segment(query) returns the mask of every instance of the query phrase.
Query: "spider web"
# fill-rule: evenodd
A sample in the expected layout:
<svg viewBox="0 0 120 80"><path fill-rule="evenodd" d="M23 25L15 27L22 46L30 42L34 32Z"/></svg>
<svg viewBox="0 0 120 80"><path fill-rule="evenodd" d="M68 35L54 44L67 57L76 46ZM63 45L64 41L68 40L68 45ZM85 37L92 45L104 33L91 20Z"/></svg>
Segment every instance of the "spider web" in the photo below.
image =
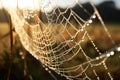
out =
<svg viewBox="0 0 120 80"><path fill-rule="evenodd" d="M52 4L50 0L46 5L38 7L42 7L42 10L41 14L38 8L37 10L34 5L30 8L21 9L18 4L17 8L11 9L13 8L8 8L8 11L11 15L12 20L16 31L20 38L20 40L26 50L33 56L42 63L46 70L56 79L54 75L52 74L51 70L56 72L58 74L65 77L70 80L81 80L79 79L88 80L100 80L102 79L99 73L99 72L98 68L103 70L103 76L107 77L108 79L113 80L113 77L109 70L107 65L106 62L109 58L109 57L114 55L115 53L120 51L120 47L118 46L114 48L111 48L115 46L115 43L108 31L106 27L95 6L90 2L88 3L89 7L89 8L84 6L81 2L77 1L73 4L77 4L73 7L69 7L71 6L65 8L55 7L49 11L47 13L47 8L52 8ZM97 40L97 36L95 36L92 32L97 29L95 29L94 24L98 20L101 25L103 30L103 34L101 34L106 36L105 38L101 38L98 42ZM101 48L100 44L104 43L103 43L106 38L109 43L110 47L105 50L101 50ZM46 19L41 17L43 16L47 18ZM76 6L77 9L73 8ZM39 0L39 3L41 3ZM42 14L44 13L45 15Z"/></svg>

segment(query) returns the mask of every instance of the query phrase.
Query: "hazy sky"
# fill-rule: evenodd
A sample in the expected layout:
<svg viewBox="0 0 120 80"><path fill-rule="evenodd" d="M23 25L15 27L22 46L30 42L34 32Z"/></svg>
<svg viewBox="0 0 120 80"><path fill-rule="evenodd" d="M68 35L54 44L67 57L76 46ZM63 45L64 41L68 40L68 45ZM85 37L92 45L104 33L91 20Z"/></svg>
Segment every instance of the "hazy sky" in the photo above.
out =
<svg viewBox="0 0 120 80"><path fill-rule="evenodd" d="M76 3L76 2L80 1L78 2L85 3L91 1L89 0L41 0L42 4L41 3L42 6L40 7L44 10L49 11L55 7L58 6L63 8L68 7L73 7ZM120 9L120 0L92 0L92 3L93 1L96 5L101 3L105 1L114 1L116 5L116 8ZM51 5L48 4L51 3ZM51 6L52 6L52 7L51 8Z"/></svg>
<svg viewBox="0 0 120 80"><path fill-rule="evenodd" d="M62 7L64 8L70 6L68 7L73 7L76 3L77 2L79 1L77 0L34 0L35 6L34 7L39 7L43 10L47 11L51 11L53 8L57 6ZM28 6L26 7L30 6L28 7L32 6L33 7L33 0L19 0L17 1L19 1L20 8L21 6L22 8ZM18 0L6 0L0 0L0 7L1 9L1 1L4 1L2 3L3 3L7 6L12 6L12 7L16 6L17 2L16 1ZM117 8L120 9L120 0L92 0L95 4L99 4L105 1L114 1L116 5ZM78 0L82 3L84 3L90 1L88 0Z"/></svg>

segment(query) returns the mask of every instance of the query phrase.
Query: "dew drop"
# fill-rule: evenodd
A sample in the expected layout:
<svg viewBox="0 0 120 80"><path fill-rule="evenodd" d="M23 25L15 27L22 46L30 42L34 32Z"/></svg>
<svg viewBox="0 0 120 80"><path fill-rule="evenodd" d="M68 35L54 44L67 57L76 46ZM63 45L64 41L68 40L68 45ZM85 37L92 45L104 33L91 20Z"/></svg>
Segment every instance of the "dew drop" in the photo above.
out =
<svg viewBox="0 0 120 80"><path fill-rule="evenodd" d="M92 18L95 19L96 17L96 15L93 15Z"/></svg>
<svg viewBox="0 0 120 80"><path fill-rule="evenodd" d="M117 50L118 51L120 52L120 47L118 47Z"/></svg>
<svg viewBox="0 0 120 80"><path fill-rule="evenodd" d="M90 20L87 22L91 23L94 21Z"/></svg>
<svg viewBox="0 0 120 80"><path fill-rule="evenodd" d="M110 54L105 55L108 57L110 57Z"/></svg>
<svg viewBox="0 0 120 80"><path fill-rule="evenodd" d="M111 53L110 51L110 55L114 55L114 54L113 50Z"/></svg>

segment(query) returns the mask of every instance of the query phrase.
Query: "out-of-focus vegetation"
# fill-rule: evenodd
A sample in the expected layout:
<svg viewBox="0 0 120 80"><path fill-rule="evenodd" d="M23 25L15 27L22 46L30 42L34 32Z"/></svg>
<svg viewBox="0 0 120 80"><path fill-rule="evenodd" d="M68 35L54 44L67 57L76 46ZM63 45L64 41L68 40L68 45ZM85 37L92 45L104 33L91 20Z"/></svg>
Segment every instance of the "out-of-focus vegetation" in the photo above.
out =
<svg viewBox="0 0 120 80"><path fill-rule="evenodd" d="M48 72L44 69L39 61L38 61L26 51L24 49L19 40L19 38L15 32L13 32L13 41L14 39L13 44L14 42L13 47L14 47L13 52L12 67L11 66L10 80L53 80L53 79ZM0 23L0 80L7 80L9 68L10 68L10 40L9 25L6 23ZM64 78L59 76L56 76L62 80L64 80Z"/></svg>
<svg viewBox="0 0 120 80"><path fill-rule="evenodd" d="M18 36L17 37L15 33L13 37L14 41L14 45L13 56L11 72L10 77L11 80L53 80L53 79L47 71L42 67L41 63L34 58L27 52L25 51L20 42ZM0 80L6 80L7 78L8 71L9 67L9 63L10 57L9 58L10 52L10 43L9 34L5 36L5 37L0 39ZM109 50L110 44L109 46L109 41L107 40L105 35L103 35L104 33L103 29L98 24L94 24L94 25L89 31L92 37L94 34L94 40L96 43L98 47L99 45L100 50L104 52L108 47ZM119 80L120 69L120 65L119 58L120 60L120 55L116 53L117 54L109 58L106 62L108 69L111 73L115 80ZM113 24L109 23L111 24L107 24L109 30L114 40L117 44L120 43L120 24L114 23L116 24ZM3 23L1 24L0 25L0 37L1 37L5 34L9 32L9 26L7 24ZM104 73L104 69L101 67L97 67L94 69L96 69L101 77L102 80L107 80L107 76L103 75ZM89 42L86 42L86 44L84 46L85 51L89 51L90 47L88 46L90 46ZM59 80L66 80L65 78L61 77L55 73L53 72ZM91 72L89 75L92 76ZM98 42L102 42L102 44L100 43ZM104 41L101 41L102 40ZM88 72L89 74L89 71Z"/></svg>
<svg viewBox="0 0 120 80"><path fill-rule="evenodd" d="M40 62L38 61L26 51L24 49L21 44L18 37L15 32L13 36L14 41L14 45L12 61L12 65L11 69L10 80L54 80L50 75L42 66ZM120 25L119 20L120 22L120 15L119 17L120 10L119 10L115 8L115 4L112 2L107 2L109 3L104 3L97 6L98 9L100 13L105 21L110 21L111 23L108 23L106 24L108 29L111 34L113 39L116 43L116 47L119 43L120 45ZM0 80L7 80L10 63L10 40L9 29L9 25L5 23L0 23ZM101 52L105 52L105 51L110 49L114 46L110 44L109 45L110 41L107 36L107 39L106 36L105 32L103 29L98 23L91 25L91 26L88 31L92 37L99 48ZM115 54L115 55L109 58L108 59L106 62L109 72L111 73L114 79L115 80L120 80L119 75L120 77L120 54L118 53ZM91 45L89 41L86 41L86 43L83 43L82 47L83 46L86 52L91 57L97 56L91 53L93 52L91 46ZM110 80L107 78L109 77L105 75L103 67L99 66L98 67L94 67L95 71L96 69L98 74L101 78L101 80ZM0 10L0 22L4 22L6 21L8 22L2 10ZM66 80L65 78L61 77L55 73L53 72L57 78L59 80ZM87 73L88 73L88 75L94 79L94 77L89 69ZM77 63L81 61L81 59L77 59L74 63ZM46 21L45 16L43 13L42 18L43 16L43 21ZM77 6L76 5L75 10L79 13ZM89 7L89 4L85 4L85 7ZM114 22L119 22L117 23L113 23ZM72 64L70 63L69 63L68 64ZM66 65L68 66L70 65Z"/></svg>

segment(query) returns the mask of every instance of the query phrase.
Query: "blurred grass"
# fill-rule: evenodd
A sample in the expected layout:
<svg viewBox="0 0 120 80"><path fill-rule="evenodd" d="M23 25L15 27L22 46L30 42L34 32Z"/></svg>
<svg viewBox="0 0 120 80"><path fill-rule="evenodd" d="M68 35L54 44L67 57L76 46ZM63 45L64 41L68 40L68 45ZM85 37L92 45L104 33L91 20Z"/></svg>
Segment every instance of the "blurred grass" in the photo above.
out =
<svg viewBox="0 0 120 80"><path fill-rule="evenodd" d="M13 63L12 67L11 80L53 80L49 74L43 69L40 63L29 54L27 53L29 52L25 52L26 56L27 66L27 74L25 77L24 72L24 61L21 56L20 53L22 49L22 47L18 38L18 36L15 42L14 49L14 56ZM9 63L10 44L10 42L9 35L2 39L0 39L0 80L6 80L7 74L7 72L9 67L8 63ZM91 36L94 35L95 41L97 45L98 43L101 50L102 51L103 49L103 53L106 49L106 48L110 47L109 45L109 41L107 40L104 40L105 39L105 36L100 34L103 34L103 31L101 27L98 27L101 25L95 24L94 29L93 31L91 27L92 32L92 34L90 30ZM115 80L119 80L120 68L120 61L119 63L120 55L118 54L116 54L108 59L106 63L107 63L109 71L113 73L112 74L115 79ZM109 27L107 27L111 34L113 38L116 43L116 45L120 43L120 25L119 23L113 24L110 23L106 25ZM1 38L4 34L8 33L9 29L9 28L8 24L4 23L0 23L0 36ZM106 80L109 78L104 78L107 76L102 76L100 75L104 74L104 71L102 67L94 67L95 70L96 68L102 80ZM85 42L83 45L84 49L88 50L87 52L91 51L93 52L91 48L89 47L91 44ZM59 79L57 80L65 80L64 78L59 76L56 73L56 75ZM92 76L91 71L88 71L88 75L91 76ZM98 42L102 42L100 41L103 40L105 41L102 44ZM81 59L75 59L79 61ZM77 64L77 61L76 62ZM94 80L94 77L93 78Z"/></svg>

